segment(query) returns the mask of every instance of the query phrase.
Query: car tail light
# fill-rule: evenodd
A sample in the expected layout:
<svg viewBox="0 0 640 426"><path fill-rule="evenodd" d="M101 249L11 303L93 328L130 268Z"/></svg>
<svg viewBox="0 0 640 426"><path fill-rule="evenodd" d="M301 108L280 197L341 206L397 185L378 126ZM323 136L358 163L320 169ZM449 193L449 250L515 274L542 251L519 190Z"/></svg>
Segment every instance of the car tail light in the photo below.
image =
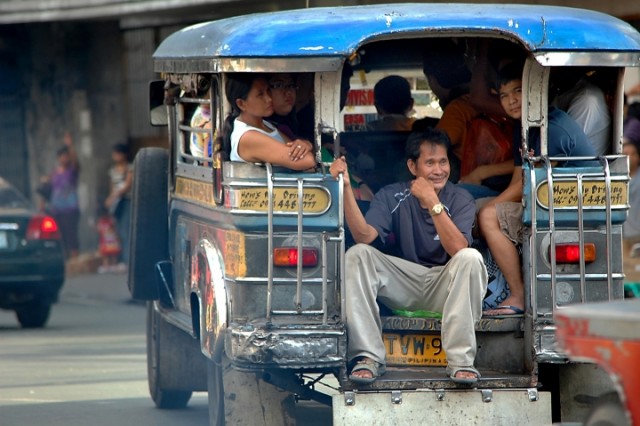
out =
<svg viewBox="0 0 640 426"><path fill-rule="evenodd" d="M298 249L294 247L283 247L274 249L274 266L297 266L298 262ZM302 248L302 267L312 267L318 265L318 250L314 248Z"/></svg>
<svg viewBox="0 0 640 426"><path fill-rule="evenodd" d="M581 258L580 245L576 243L568 244L556 244L556 263L575 264L579 263ZM585 263L590 263L596 260L596 249L594 243L584 243L584 254L583 256Z"/></svg>
<svg viewBox="0 0 640 426"><path fill-rule="evenodd" d="M31 240L37 240L60 239L60 234L59 229L57 224L53 218L49 216L34 216L29 223L26 234L26 239Z"/></svg>

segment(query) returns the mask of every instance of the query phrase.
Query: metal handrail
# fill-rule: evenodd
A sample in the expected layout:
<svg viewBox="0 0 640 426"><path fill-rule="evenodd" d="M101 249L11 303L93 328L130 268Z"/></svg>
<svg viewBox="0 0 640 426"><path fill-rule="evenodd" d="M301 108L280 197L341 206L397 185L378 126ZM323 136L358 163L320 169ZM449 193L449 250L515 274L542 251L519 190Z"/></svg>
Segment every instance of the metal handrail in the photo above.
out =
<svg viewBox="0 0 640 426"><path fill-rule="evenodd" d="M321 270L322 274L321 282L322 300L322 309L306 310L302 308L303 274L303 244L304 214L304 183L309 182L315 183L324 181L324 179L315 177L275 177L271 164L266 163L268 201L269 205L267 210L268 218L267 222L268 244L267 295L267 324L271 323L273 315L322 315L323 326L328 324L328 259L327 252L329 243L340 245L340 261L339 268L341 276L341 285L344 280L344 215L341 208L343 196L342 175L339 180L339 217L338 221L339 237L329 237L327 233L323 231L321 244L322 256ZM297 216L297 245L298 255L295 280L296 286L295 309L289 310L283 309L273 310L274 280L273 252L274 244L274 208L273 204L274 194L274 187L279 184L296 182L298 203ZM344 300L341 301L342 308L344 313ZM341 295L345 289L341 287Z"/></svg>
<svg viewBox="0 0 640 426"><path fill-rule="evenodd" d="M612 234L612 221L611 200L611 183L610 166L608 158L601 156L600 160L604 167L605 181L605 193L607 209L606 210L606 232L607 236L606 241L607 271L608 280L607 278L608 296L609 300L613 299L612 254L611 254L613 245Z"/></svg>

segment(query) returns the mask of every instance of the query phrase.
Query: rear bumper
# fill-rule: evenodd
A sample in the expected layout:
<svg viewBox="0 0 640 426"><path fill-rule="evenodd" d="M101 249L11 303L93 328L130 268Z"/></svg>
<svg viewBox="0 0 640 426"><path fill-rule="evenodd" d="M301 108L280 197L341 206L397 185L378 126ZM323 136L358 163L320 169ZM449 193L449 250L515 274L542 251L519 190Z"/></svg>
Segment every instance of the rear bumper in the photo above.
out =
<svg viewBox="0 0 640 426"><path fill-rule="evenodd" d="M56 255L42 258L16 259L0 259L0 308L11 309L24 304L36 302L49 303L56 302L65 277L64 260Z"/></svg>
<svg viewBox="0 0 640 426"><path fill-rule="evenodd" d="M283 330L260 330L247 331L240 328L232 328L227 330L225 337L225 352L237 368L252 369L277 368L302 369L323 369L344 366L346 355L346 333L344 329L319 330L315 329Z"/></svg>
<svg viewBox="0 0 640 426"><path fill-rule="evenodd" d="M518 424L534 425L551 425L551 394L533 389L495 390L486 389L454 390L431 390L376 392L344 392L333 396L333 425L371 424L372 419L384 419L383 424L398 424L479 425L510 426Z"/></svg>

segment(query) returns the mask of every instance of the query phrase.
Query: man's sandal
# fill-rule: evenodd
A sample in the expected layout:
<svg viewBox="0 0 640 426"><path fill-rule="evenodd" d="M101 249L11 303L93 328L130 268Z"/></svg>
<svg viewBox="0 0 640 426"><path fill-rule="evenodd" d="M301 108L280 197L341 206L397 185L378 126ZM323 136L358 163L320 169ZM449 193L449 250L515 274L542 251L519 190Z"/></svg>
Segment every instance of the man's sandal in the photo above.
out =
<svg viewBox="0 0 640 426"><path fill-rule="evenodd" d="M373 383L377 378L385 373L385 366L371 359L364 358L357 361L354 367L353 367L349 376L349 380L355 383L368 384ZM369 371L373 377L361 377L352 374L359 371Z"/></svg>
<svg viewBox="0 0 640 426"><path fill-rule="evenodd" d="M471 385L477 383L479 378L481 377L480 373L472 366L462 367L447 366L446 370L449 377L454 383L458 384ZM467 372L475 374L476 376L475 378L467 377L456 377L457 372Z"/></svg>

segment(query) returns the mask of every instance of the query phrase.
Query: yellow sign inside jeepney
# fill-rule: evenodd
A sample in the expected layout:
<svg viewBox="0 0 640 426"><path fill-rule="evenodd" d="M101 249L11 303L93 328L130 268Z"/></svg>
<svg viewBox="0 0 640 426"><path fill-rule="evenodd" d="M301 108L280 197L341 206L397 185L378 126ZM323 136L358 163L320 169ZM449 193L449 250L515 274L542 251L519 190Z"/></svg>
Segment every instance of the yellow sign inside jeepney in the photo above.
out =
<svg viewBox="0 0 640 426"><path fill-rule="evenodd" d="M268 190L263 187L258 188L253 188L233 189L230 193L229 207L241 210L250 211L266 212L268 208ZM320 214L325 212L329 208L330 202L330 197L329 193L326 189L319 187L307 187L303 188L302 203L304 213L313 213ZM273 206L274 212L297 212L299 207L298 200L298 192L296 187L277 187L273 189Z"/></svg>
<svg viewBox="0 0 640 426"><path fill-rule="evenodd" d="M246 264L246 259L245 238L243 233L235 231L226 230L221 232L221 236L224 242L224 253L223 253L225 269L225 274L234 277L242 277L246 276L247 265Z"/></svg>
<svg viewBox="0 0 640 426"><path fill-rule="evenodd" d="M175 194L179 197L211 206L215 206L215 202L213 196L212 184L210 183L179 177L176 179L175 190Z"/></svg>
<svg viewBox="0 0 640 426"><path fill-rule="evenodd" d="M553 202L555 207L564 208L577 208L578 204L578 190L577 181L574 180L570 181L556 181L553 185ZM604 181L589 181L587 180L582 182L582 202L584 207L602 207L606 206L606 189ZM623 208L628 205L628 186L626 181L613 181L611 184L611 208ZM537 199L539 204L544 208L548 208L549 197L548 192L548 185L546 181L537 188Z"/></svg>

